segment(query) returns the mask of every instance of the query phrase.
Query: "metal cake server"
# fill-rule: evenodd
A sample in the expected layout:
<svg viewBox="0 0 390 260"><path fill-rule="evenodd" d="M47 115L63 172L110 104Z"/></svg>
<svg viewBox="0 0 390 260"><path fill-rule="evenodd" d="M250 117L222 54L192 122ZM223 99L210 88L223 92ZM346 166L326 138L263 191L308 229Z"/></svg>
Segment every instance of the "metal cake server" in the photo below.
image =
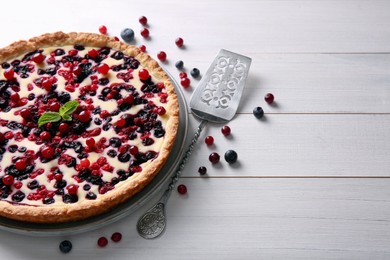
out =
<svg viewBox="0 0 390 260"><path fill-rule="evenodd" d="M243 91L251 62L251 58L221 49L194 92L191 97L190 103L190 107L193 113L202 120L196 131L192 140L180 163L167 188L157 204L141 216L137 224L137 230L140 236L147 239L157 238L165 230L166 224L165 206L171 192L174 188L185 165L189 158L202 130L208 122L225 123L231 120L236 113Z"/></svg>

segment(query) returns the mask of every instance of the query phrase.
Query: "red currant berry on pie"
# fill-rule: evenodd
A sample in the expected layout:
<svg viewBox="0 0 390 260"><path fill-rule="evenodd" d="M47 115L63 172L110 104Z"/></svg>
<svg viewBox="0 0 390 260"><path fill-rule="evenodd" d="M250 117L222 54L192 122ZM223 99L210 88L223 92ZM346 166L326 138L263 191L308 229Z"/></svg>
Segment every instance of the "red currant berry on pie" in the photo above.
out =
<svg viewBox="0 0 390 260"><path fill-rule="evenodd" d="M22 158L22 159L17 160L15 164L16 169L20 170L20 171L25 169L27 165L27 160L26 158Z"/></svg>
<svg viewBox="0 0 390 260"><path fill-rule="evenodd" d="M69 194L72 195L77 195L78 187L78 185L72 184L66 187L66 188Z"/></svg>
<svg viewBox="0 0 390 260"><path fill-rule="evenodd" d="M9 186L13 184L14 182L14 177L11 175L5 175L2 180L4 184L4 185Z"/></svg>
<svg viewBox="0 0 390 260"><path fill-rule="evenodd" d="M115 41L120 41L120 39L116 36L113 37Z"/></svg>
<svg viewBox="0 0 390 260"><path fill-rule="evenodd" d="M13 138L14 135L13 134L11 131L7 131L9 132L6 132L4 136L6 140L7 139L8 140Z"/></svg>
<svg viewBox="0 0 390 260"><path fill-rule="evenodd" d="M146 80L148 79L150 75L149 74L148 70L144 69L140 69L138 74L140 79L145 81Z"/></svg>
<svg viewBox="0 0 390 260"><path fill-rule="evenodd" d="M145 38L148 38L149 36L149 30L147 28L143 28L140 33L141 33L141 36Z"/></svg>
<svg viewBox="0 0 390 260"><path fill-rule="evenodd" d="M184 42L184 40L180 37L178 37L175 41L175 45L176 43L177 47L179 47L179 48L183 46Z"/></svg>
<svg viewBox="0 0 390 260"><path fill-rule="evenodd" d="M107 74L110 68L107 64L104 63L98 66L98 71L99 73L104 75Z"/></svg>
<svg viewBox="0 0 390 260"><path fill-rule="evenodd" d="M182 78L187 78L187 73L183 72L180 72L179 77Z"/></svg>
<svg viewBox="0 0 390 260"><path fill-rule="evenodd" d="M97 50L93 49L92 49L88 51L88 55L92 58L94 58L98 56L99 54Z"/></svg>
<svg viewBox="0 0 390 260"><path fill-rule="evenodd" d="M107 27L103 25L99 27L99 32L102 34L107 34Z"/></svg>
<svg viewBox="0 0 390 260"><path fill-rule="evenodd" d="M178 184L177 190L179 194L183 195L187 193L187 188L184 184L180 184L179 186Z"/></svg>
<svg viewBox="0 0 390 260"><path fill-rule="evenodd" d="M270 93L267 93L264 98L265 100L268 104L272 104L274 101L274 95Z"/></svg>
<svg viewBox="0 0 390 260"><path fill-rule="evenodd" d="M76 56L78 52L77 50L73 49L71 50L69 50L68 54L71 56Z"/></svg>
<svg viewBox="0 0 390 260"><path fill-rule="evenodd" d="M103 237L100 237L97 242L97 243L99 247L103 247L107 246L108 242L107 238Z"/></svg>
<svg viewBox="0 0 390 260"><path fill-rule="evenodd" d="M32 61L38 64L40 64L45 60L45 56L43 54L39 53L35 54L32 58Z"/></svg>
<svg viewBox="0 0 390 260"><path fill-rule="evenodd" d="M165 52L164 51L160 51L157 55L157 58L161 61L166 61L167 56Z"/></svg>
<svg viewBox="0 0 390 260"><path fill-rule="evenodd" d="M225 136L229 136L231 134L231 130L229 126L226 125L222 127L221 130L222 134Z"/></svg>
<svg viewBox="0 0 390 260"><path fill-rule="evenodd" d="M24 108L20 111L20 115L23 116L21 117L27 120L31 118L32 114L31 116L31 112L30 109Z"/></svg>
<svg viewBox="0 0 390 260"><path fill-rule="evenodd" d="M41 131L40 138L42 141L49 141L51 138L51 136L49 132L47 131L43 131L42 133Z"/></svg>
<svg viewBox="0 0 390 260"><path fill-rule="evenodd" d="M122 118L120 119L116 122L116 125L120 127L124 127L126 124L126 120Z"/></svg>
<svg viewBox="0 0 390 260"><path fill-rule="evenodd" d="M124 98L124 102L128 104L133 104L134 100L134 96L133 95L129 95Z"/></svg>
<svg viewBox="0 0 390 260"><path fill-rule="evenodd" d="M63 134L65 134L69 132L70 128L68 124L66 123L61 123L59 126L59 131Z"/></svg>
<svg viewBox="0 0 390 260"><path fill-rule="evenodd" d="M42 85L45 90L50 91L51 91L53 83L52 82L49 78L48 79L44 79L42 82Z"/></svg>
<svg viewBox="0 0 390 260"><path fill-rule="evenodd" d="M144 26L146 25L148 20L147 19L145 16L141 16L139 19L140 24Z"/></svg>
<svg viewBox="0 0 390 260"><path fill-rule="evenodd" d="M180 82L181 84L184 88L188 88L190 85L190 79L188 78L182 78Z"/></svg>
<svg viewBox="0 0 390 260"><path fill-rule="evenodd" d="M140 51L142 52L146 52L146 46L144 45L140 45L142 46L139 46Z"/></svg>
<svg viewBox="0 0 390 260"><path fill-rule="evenodd" d="M86 138L86 142L87 146L92 147L96 146L95 145L95 139L93 138L88 138L87 140Z"/></svg>
<svg viewBox="0 0 390 260"><path fill-rule="evenodd" d="M137 146L131 145L129 150L130 154L135 156L136 155L139 153L139 150Z"/></svg>
<svg viewBox="0 0 390 260"><path fill-rule="evenodd" d="M88 122L91 118L91 116L90 111L82 111L78 116L79 121L83 122L84 123Z"/></svg>
<svg viewBox="0 0 390 260"><path fill-rule="evenodd" d="M209 161L213 164L215 164L219 162L220 158L219 154L215 152L211 153L209 157Z"/></svg>
<svg viewBox="0 0 390 260"><path fill-rule="evenodd" d="M60 103L58 102L52 102L54 103L50 104L50 111L54 112L58 112L60 108Z"/></svg>
<svg viewBox="0 0 390 260"><path fill-rule="evenodd" d="M48 146L44 146L41 151L42 156L47 159L51 159L54 155L54 151L55 152L53 148Z"/></svg>
<svg viewBox="0 0 390 260"><path fill-rule="evenodd" d="M82 158L79 165L83 168L88 168L90 166L90 162L89 159L85 158L83 160Z"/></svg>
<svg viewBox="0 0 390 260"><path fill-rule="evenodd" d="M113 242L119 242L122 238L122 234L118 232L116 232L112 234L111 239Z"/></svg>
<svg viewBox="0 0 390 260"><path fill-rule="evenodd" d="M165 115L166 113L166 112L165 108L161 106L162 107L159 107L155 108L155 113L156 113L161 116Z"/></svg>
<svg viewBox="0 0 390 260"><path fill-rule="evenodd" d="M10 80L14 78L14 70L12 69L8 69L4 71L4 77L8 80Z"/></svg>
<svg viewBox="0 0 390 260"><path fill-rule="evenodd" d="M214 138L211 136L207 136L205 139L205 143L208 145L213 145L214 142Z"/></svg>
<svg viewBox="0 0 390 260"><path fill-rule="evenodd" d="M20 99L20 97L18 93L13 93L12 95L11 93L10 99L15 102L18 102Z"/></svg>

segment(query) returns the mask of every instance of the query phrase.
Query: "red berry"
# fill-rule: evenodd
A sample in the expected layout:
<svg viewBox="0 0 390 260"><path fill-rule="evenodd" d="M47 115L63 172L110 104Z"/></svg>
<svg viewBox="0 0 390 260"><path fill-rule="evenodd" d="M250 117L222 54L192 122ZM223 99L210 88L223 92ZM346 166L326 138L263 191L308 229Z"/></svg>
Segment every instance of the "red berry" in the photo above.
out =
<svg viewBox="0 0 390 260"><path fill-rule="evenodd" d="M166 112L165 108L161 106L162 107L159 107L155 108L155 113L156 113L161 116L164 116L162 115L166 114Z"/></svg>
<svg viewBox="0 0 390 260"><path fill-rule="evenodd" d="M190 85L190 79L185 77L186 78L181 78L181 82L180 80L181 85L185 88L188 88Z"/></svg>
<svg viewBox="0 0 390 260"><path fill-rule="evenodd" d="M14 78L14 70L12 69L8 69L4 71L4 77L8 80L10 80Z"/></svg>
<svg viewBox="0 0 390 260"><path fill-rule="evenodd" d="M54 150L53 148L48 146L44 146L41 151L42 156L47 159L51 159L54 155Z"/></svg>
<svg viewBox="0 0 390 260"><path fill-rule="evenodd" d="M133 104L134 100L134 96L132 95L128 95L128 96L124 98L124 102L128 104Z"/></svg>
<svg viewBox="0 0 390 260"><path fill-rule="evenodd" d="M111 239L113 242L119 242L122 238L122 234L118 232L116 232L112 234Z"/></svg>
<svg viewBox="0 0 390 260"><path fill-rule="evenodd" d="M27 159L25 158L21 159L20 159L16 161L15 165L16 169L20 170L20 171L25 169L27 165Z"/></svg>
<svg viewBox="0 0 390 260"><path fill-rule="evenodd" d="M120 41L120 39L116 36L113 37L115 41Z"/></svg>
<svg viewBox="0 0 390 260"><path fill-rule="evenodd" d="M157 55L157 58L161 61L166 61L167 56L165 52L164 51L160 51Z"/></svg>
<svg viewBox="0 0 390 260"><path fill-rule="evenodd" d="M184 184L180 184L177 188L178 193L182 195L186 194L187 192L187 188Z"/></svg>
<svg viewBox="0 0 390 260"><path fill-rule="evenodd" d="M4 136L6 140L7 139L8 140L13 138L13 133L11 131L7 131L9 132L6 132Z"/></svg>
<svg viewBox="0 0 390 260"><path fill-rule="evenodd" d="M136 155L139 153L139 150L137 146L131 145L129 150L130 154L135 156Z"/></svg>
<svg viewBox="0 0 390 260"><path fill-rule="evenodd" d="M35 54L32 58L32 62L33 61L38 64L42 63L44 61L45 57L43 54L39 53Z"/></svg>
<svg viewBox="0 0 390 260"><path fill-rule="evenodd" d="M182 38L180 37L178 37L175 41L175 43L179 48L183 46L184 42Z"/></svg>
<svg viewBox="0 0 390 260"><path fill-rule="evenodd" d="M146 52L146 46L144 45L140 45L142 46L139 46L140 51L142 52Z"/></svg>
<svg viewBox="0 0 390 260"><path fill-rule="evenodd" d="M65 134L69 132L70 128L68 124L66 123L61 123L59 126L59 131L63 134Z"/></svg>
<svg viewBox="0 0 390 260"><path fill-rule="evenodd" d="M53 83L52 82L50 78L46 79L45 78L42 82L42 85L45 90L50 91L51 91Z"/></svg>
<svg viewBox="0 0 390 260"><path fill-rule="evenodd" d="M144 80L144 81L148 79L150 75L149 74L148 70L144 69L139 70L139 73L138 73L140 80Z"/></svg>
<svg viewBox="0 0 390 260"><path fill-rule="evenodd" d="M14 182L14 177L11 175L5 175L2 180L4 184L5 185L9 186L13 184Z"/></svg>
<svg viewBox="0 0 390 260"><path fill-rule="evenodd" d="M148 38L149 36L149 30L147 28L143 28L140 33L141 33L141 36L145 37L143 38Z"/></svg>
<svg viewBox="0 0 390 260"><path fill-rule="evenodd" d="M31 118L31 113L30 109L24 108L20 111L20 114L23 118L27 120Z"/></svg>
<svg viewBox="0 0 390 260"><path fill-rule="evenodd" d="M16 182L14 185L14 186L16 189L20 189L23 185L23 183L21 182Z"/></svg>
<svg viewBox="0 0 390 260"><path fill-rule="evenodd" d="M69 194L72 195L77 195L77 191L79 186L74 184L72 184L66 187L66 188Z"/></svg>
<svg viewBox="0 0 390 260"><path fill-rule="evenodd" d="M107 238L103 237L100 237L97 242L98 246L101 247L105 247L108 243L108 242Z"/></svg>
<svg viewBox="0 0 390 260"><path fill-rule="evenodd" d="M116 122L116 125L120 127L124 127L126 123L126 120L122 118L120 119Z"/></svg>
<svg viewBox="0 0 390 260"><path fill-rule="evenodd" d="M78 51L74 49L70 49L72 50L69 50L68 54L71 56L76 56L78 52Z"/></svg>
<svg viewBox="0 0 390 260"><path fill-rule="evenodd" d="M107 33L107 29L106 26L102 25L99 27L99 32L102 34L106 34Z"/></svg>
<svg viewBox="0 0 390 260"><path fill-rule="evenodd" d="M94 58L98 56L99 55L98 51L94 50L96 49L92 49L88 51L88 55L92 58Z"/></svg>
<svg viewBox="0 0 390 260"><path fill-rule="evenodd" d="M92 147L96 146L95 145L95 139L93 138L88 138L86 141L87 146Z"/></svg>
<svg viewBox="0 0 390 260"><path fill-rule="evenodd" d="M104 63L98 66L98 72L104 75L107 74L110 68L107 64Z"/></svg>
<svg viewBox="0 0 390 260"><path fill-rule="evenodd" d="M147 23L147 18L145 16L141 16L139 19L139 21L144 27Z"/></svg>
<svg viewBox="0 0 390 260"><path fill-rule="evenodd" d="M88 168L90 166L90 162L89 159L85 158L81 159L81 160L79 165L83 168Z"/></svg>
<svg viewBox="0 0 390 260"><path fill-rule="evenodd" d="M184 72L180 72L179 77L182 78L187 78L187 74Z"/></svg>
<svg viewBox="0 0 390 260"><path fill-rule="evenodd" d="M79 121L83 122L84 123L88 122L90 120L91 116L90 111L82 111L78 116Z"/></svg>
<svg viewBox="0 0 390 260"><path fill-rule="evenodd" d="M63 175L60 173L58 173L54 175L54 179L58 181L62 180L63 179Z"/></svg>
<svg viewBox="0 0 390 260"><path fill-rule="evenodd" d="M221 130L222 134L225 136L227 136L231 134L231 130L229 126L226 125L222 127Z"/></svg>
<svg viewBox="0 0 390 260"><path fill-rule="evenodd" d="M54 112L58 112L60 108L60 103L58 102L53 102L50 106L50 111Z"/></svg>
<svg viewBox="0 0 390 260"><path fill-rule="evenodd" d="M214 152L212 153L211 153L209 157L209 161L213 164L215 164L219 162L220 158L219 154Z"/></svg>
<svg viewBox="0 0 390 260"><path fill-rule="evenodd" d="M42 133L41 131L40 138L42 141L49 141L51 138L51 136L49 132L45 131L43 131Z"/></svg>
<svg viewBox="0 0 390 260"><path fill-rule="evenodd" d="M214 138L211 136L207 136L205 139L205 143L208 145L213 145L214 142Z"/></svg>
<svg viewBox="0 0 390 260"><path fill-rule="evenodd" d="M272 104L274 101L274 95L270 93L267 93L264 98L265 100L268 104Z"/></svg>
<svg viewBox="0 0 390 260"><path fill-rule="evenodd" d="M15 102L18 102L20 99L20 97L18 93L13 93L12 95L11 93L10 99Z"/></svg>

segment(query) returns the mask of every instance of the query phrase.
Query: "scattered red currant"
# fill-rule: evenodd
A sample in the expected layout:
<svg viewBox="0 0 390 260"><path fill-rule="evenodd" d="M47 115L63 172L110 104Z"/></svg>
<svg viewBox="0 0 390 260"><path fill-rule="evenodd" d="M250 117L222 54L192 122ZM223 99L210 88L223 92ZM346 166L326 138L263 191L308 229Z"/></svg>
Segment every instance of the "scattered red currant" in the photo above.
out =
<svg viewBox="0 0 390 260"><path fill-rule="evenodd" d="M160 51L157 55L157 58L161 61L166 61L167 56L165 52L164 51Z"/></svg>
<svg viewBox="0 0 390 260"><path fill-rule="evenodd" d="M81 160L79 165L83 168L88 168L90 166L90 162L89 159L85 158L81 159Z"/></svg>
<svg viewBox="0 0 390 260"><path fill-rule="evenodd" d="M33 62L37 63L38 64L42 63L44 61L45 57L43 54L39 53L36 54L31 58Z"/></svg>
<svg viewBox="0 0 390 260"><path fill-rule="evenodd" d="M47 159L51 159L54 155L54 150L53 148L48 146L44 146L41 151L42 156Z"/></svg>
<svg viewBox="0 0 390 260"><path fill-rule="evenodd" d="M272 104L274 101L274 95L271 93L267 93L264 98L265 100L268 104Z"/></svg>
<svg viewBox="0 0 390 260"><path fill-rule="evenodd" d="M14 182L14 177L11 175L5 175L2 180L4 184L5 185L9 186L13 184Z"/></svg>
<svg viewBox="0 0 390 260"><path fill-rule="evenodd" d="M82 111L78 116L79 121L83 122L84 123L88 122L90 120L91 116L90 111Z"/></svg>
<svg viewBox="0 0 390 260"><path fill-rule="evenodd" d="M107 34L107 27L103 25L99 27L99 32L102 34Z"/></svg>
<svg viewBox="0 0 390 260"><path fill-rule="evenodd" d="M144 26L146 25L148 20L147 21L147 17L143 16L142 15L139 19L140 24Z"/></svg>
<svg viewBox="0 0 390 260"><path fill-rule="evenodd" d="M220 158L219 154L215 152L214 152L210 154L209 157L209 161L213 164L215 164L219 162Z"/></svg>
<svg viewBox="0 0 390 260"><path fill-rule="evenodd" d="M177 190L179 194L183 195L187 193L187 188L184 184L180 184L179 186L178 184Z"/></svg>
<svg viewBox="0 0 390 260"><path fill-rule="evenodd" d="M98 71L99 73L104 75L107 74L110 68L107 64L103 63L104 64L100 64L98 67Z"/></svg>
<svg viewBox="0 0 390 260"><path fill-rule="evenodd" d="M142 52L146 52L146 46L144 45L140 45L142 46L139 46L140 51Z"/></svg>
<svg viewBox="0 0 390 260"><path fill-rule="evenodd" d="M100 237L97 242L98 246L101 247L105 247L108 243L108 241L106 237Z"/></svg>
<svg viewBox="0 0 390 260"><path fill-rule="evenodd" d="M61 123L59 126L59 131L63 134L65 134L69 132L70 128L68 124L66 123Z"/></svg>
<svg viewBox="0 0 390 260"><path fill-rule="evenodd" d="M180 72L179 77L182 78L187 78L187 73L183 72Z"/></svg>
<svg viewBox="0 0 390 260"><path fill-rule="evenodd" d="M181 85L185 88L188 88L190 85L190 79L186 77L185 78L181 78L181 82L180 80Z"/></svg>
<svg viewBox="0 0 390 260"><path fill-rule="evenodd" d="M179 48L183 46L184 42L184 40L180 37L178 37L175 41L175 43Z"/></svg>
<svg viewBox="0 0 390 260"><path fill-rule="evenodd" d="M205 143L208 145L213 145L214 142L214 138L211 136L207 136L205 139Z"/></svg>
<svg viewBox="0 0 390 260"><path fill-rule="evenodd" d="M148 70L144 69L140 69L138 74L140 79L145 81L146 80L148 79L150 75L149 74Z"/></svg>
<svg viewBox="0 0 390 260"><path fill-rule="evenodd" d="M66 188L69 194L72 195L77 195L78 185L72 184L66 187Z"/></svg>
<svg viewBox="0 0 390 260"><path fill-rule="evenodd" d="M47 131L43 131L42 133L41 131L40 138L42 141L49 141L51 138L51 134Z"/></svg>
<svg viewBox="0 0 390 260"><path fill-rule="evenodd" d="M229 136L231 134L231 130L229 126L226 125L222 127L221 130L222 134L225 136Z"/></svg>
<svg viewBox="0 0 390 260"><path fill-rule="evenodd" d="M8 69L4 71L4 77L8 80L10 80L14 78L14 70L12 69Z"/></svg>
<svg viewBox="0 0 390 260"><path fill-rule="evenodd" d="M147 28L143 28L140 33L141 33L141 36L145 38L148 38L149 36L149 30Z"/></svg>
<svg viewBox="0 0 390 260"><path fill-rule="evenodd" d="M20 111L20 114L23 118L27 120L31 118L32 114L31 116L31 112L30 109L24 108Z"/></svg>
<svg viewBox="0 0 390 260"><path fill-rule="evenodd" d="M16 161L15 165L16 169L20 170L20 171L25 169L27 165L27 159L25 158L21 159L20 159Z"/></svg>
<svg viewBox="0 0 390 260"><path fill-rule="evenodd" d="M122 238L122 234L118 232L116 232L112 234L111 239L113 242L119 242Z"/></svg>
<svg viewBox="0 0 390 260"><path fill-rule="evenodd" d="M88 55L92 58L94 58L98 56L99 54L97 50L93 49L92 49L88 51Z"/></svg>

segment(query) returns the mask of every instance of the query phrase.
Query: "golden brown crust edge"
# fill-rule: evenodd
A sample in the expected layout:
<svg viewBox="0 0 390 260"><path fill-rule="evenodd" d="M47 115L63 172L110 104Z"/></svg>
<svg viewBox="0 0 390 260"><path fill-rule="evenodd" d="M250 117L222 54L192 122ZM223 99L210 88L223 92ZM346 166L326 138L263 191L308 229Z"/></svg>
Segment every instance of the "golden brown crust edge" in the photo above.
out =
<svg viewBox="0 0 390 260"><path fill-rule="evenodd" d="M26 222L43 223L57 223L80 220L104 213L117 206L130 198L143 189L152 180L162 167L166 161L173 147L176 137L179 121L179 112L178 99L174 89L174 86L170 79L157 62L148 55L140 51L137 47L128 45L103 35L88 33L79 33L73 32L69 33L59 32L45 34L26 41L18 41L4 48L0 49L0 63L17 57L23 54L39 48L58 46L72 45L76 43L93 47L101 47L105 46L122 51L126 54L134 57L156 77L161 79L164 83L168 93L167 114L169 118L166 125L166 134L158 157L144 168L142 172L134 174L133 177L116 186L115 189L103 195L100 195L96 201L89 200L74 204L67 204L59 206L38 206L16 205L4 201L0 201L0 216L6 217L12 219Z"/></svg>

